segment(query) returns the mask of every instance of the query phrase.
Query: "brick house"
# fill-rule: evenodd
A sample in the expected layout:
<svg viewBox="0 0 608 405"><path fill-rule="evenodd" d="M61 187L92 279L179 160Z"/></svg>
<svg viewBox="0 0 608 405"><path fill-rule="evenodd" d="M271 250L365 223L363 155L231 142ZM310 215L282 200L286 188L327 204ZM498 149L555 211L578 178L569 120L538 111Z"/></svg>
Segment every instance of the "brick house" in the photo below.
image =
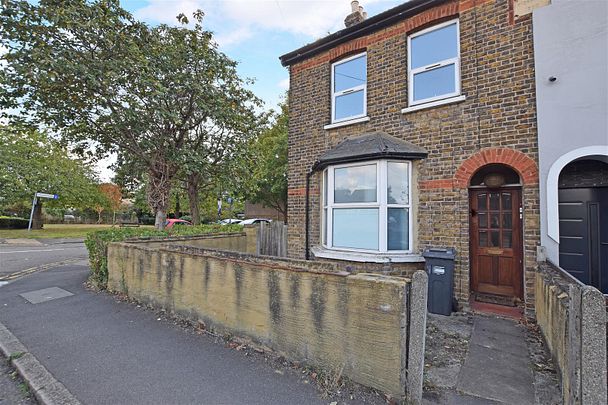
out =
<svg viewBox="0 0 608 405"><path fill-rule="evenodd" d="M347 271L383 272L405 275L424 267L423 249L430 247L454 247L457 252L454 292L461 306L467 306L472 297L533 308L533 284L539 235L539 193L534 68L531 14L516 15L513 0L412 0L368 19L356 3L346 21L346 28L280 57L282 64L290 69L289 115L288 246L289 257L334 261Z"/></svg>

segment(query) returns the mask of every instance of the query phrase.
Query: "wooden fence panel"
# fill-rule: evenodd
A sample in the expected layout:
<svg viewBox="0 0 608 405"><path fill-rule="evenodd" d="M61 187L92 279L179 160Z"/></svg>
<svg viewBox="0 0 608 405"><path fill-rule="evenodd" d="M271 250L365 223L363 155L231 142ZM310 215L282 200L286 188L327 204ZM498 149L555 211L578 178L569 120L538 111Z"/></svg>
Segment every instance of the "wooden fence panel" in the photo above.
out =
<svg viewBox="0 0 608 405"><path fill-rule="evenodd" d="M274 221L270 223L260 223L260 227L257 236L257 254L281 257L287 257L287 225L280 221Z"/></svg>

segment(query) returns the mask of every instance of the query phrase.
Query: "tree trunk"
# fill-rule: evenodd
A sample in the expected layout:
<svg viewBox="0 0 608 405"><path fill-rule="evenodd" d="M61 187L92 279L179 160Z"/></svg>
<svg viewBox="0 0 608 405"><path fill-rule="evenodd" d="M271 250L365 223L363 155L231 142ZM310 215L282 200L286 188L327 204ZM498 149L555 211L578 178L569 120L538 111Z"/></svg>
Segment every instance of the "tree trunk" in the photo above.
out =
<svg viewBox="0 0 608 405"><path fill-rule="evenodd" d="M199 195L199 191L200 175L197 173L190 173L187 178L187 190L189 201L189 207L193 225L200 225Z"/></svg>
<svg viewBox="0 0 608 405"><path fill-rule="evenodd" d="M176 192L175 195L176 200L175 209L175 218L179 219L182 215L181 209L179 192Z"/></svg>
<svg viewBox="0 0 608 405"><path fill-rule="evenodd" d="M32 222L32 229L39 230L43 228L42 209L42 201L39 199L37 199L37 202L34 208L34 210Z"/></svg>
<svg viewBox="0 0 608 405"><path fill-rule="evenodd" d="M157 230L163 230L165 226L167 211L169 205L170 195L173 180L177 171L174 166L161 160L153 163L148 172L149 182L147 192L147 197L150 207L155 214L155 226Z"/></svg>

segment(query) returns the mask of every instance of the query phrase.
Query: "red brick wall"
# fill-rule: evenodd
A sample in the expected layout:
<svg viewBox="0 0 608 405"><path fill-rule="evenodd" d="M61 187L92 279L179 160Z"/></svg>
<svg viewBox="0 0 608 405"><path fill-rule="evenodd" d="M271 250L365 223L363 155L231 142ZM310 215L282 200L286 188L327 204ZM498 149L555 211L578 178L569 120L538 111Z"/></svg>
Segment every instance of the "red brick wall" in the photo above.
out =
<svg viewBox="0 0 608 405"><path fill-rule="evenodd" d="M513 22L509 0L466 0L449 2L361 38L348 42L290 67L289 185L288 217L289 221L288 250L290 256L300 258L305 256L305 193L306 175L319 155L346 137L379 130L421 146L429 152L429 156L415 165L418 202L415 207L417 251L429 246L452 246L458 250L455 290L461 304L469 300L469 229L468 182L475 169L486 163L503 163L512 167L521 175L523 182L526 302L533 306L533 287L536 247L539 242L539 223L536 120L531 16ZM407 35L413 31L450 18L460 19L461 63L461 85L466 101L403 114L401 110L407 106ZM366 50L368 61L367 106L370 121L329 130L322 129L330 120L330 62L355 50ZM311 178L310 203L310 246L319 244L320 227L319 202L320 175L316 172ZM361 264L352 265L357 271L365 270ZM378 271L378 265L369 265L367 270Z"/></svg>

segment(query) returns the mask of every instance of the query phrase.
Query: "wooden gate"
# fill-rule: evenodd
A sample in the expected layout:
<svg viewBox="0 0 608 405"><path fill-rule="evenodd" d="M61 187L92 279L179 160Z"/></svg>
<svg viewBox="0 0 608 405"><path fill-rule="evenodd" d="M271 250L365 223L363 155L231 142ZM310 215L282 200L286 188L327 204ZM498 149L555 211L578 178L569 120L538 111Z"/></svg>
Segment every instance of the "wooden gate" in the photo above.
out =
<svg viewBox="0 0 608 405"><path fill-rule="evenodd" d="M287 225L280 221L274 221L270 223L261 222L258 230L256 252L260 255L266 255L280 257L287 257Z"/></svg>

